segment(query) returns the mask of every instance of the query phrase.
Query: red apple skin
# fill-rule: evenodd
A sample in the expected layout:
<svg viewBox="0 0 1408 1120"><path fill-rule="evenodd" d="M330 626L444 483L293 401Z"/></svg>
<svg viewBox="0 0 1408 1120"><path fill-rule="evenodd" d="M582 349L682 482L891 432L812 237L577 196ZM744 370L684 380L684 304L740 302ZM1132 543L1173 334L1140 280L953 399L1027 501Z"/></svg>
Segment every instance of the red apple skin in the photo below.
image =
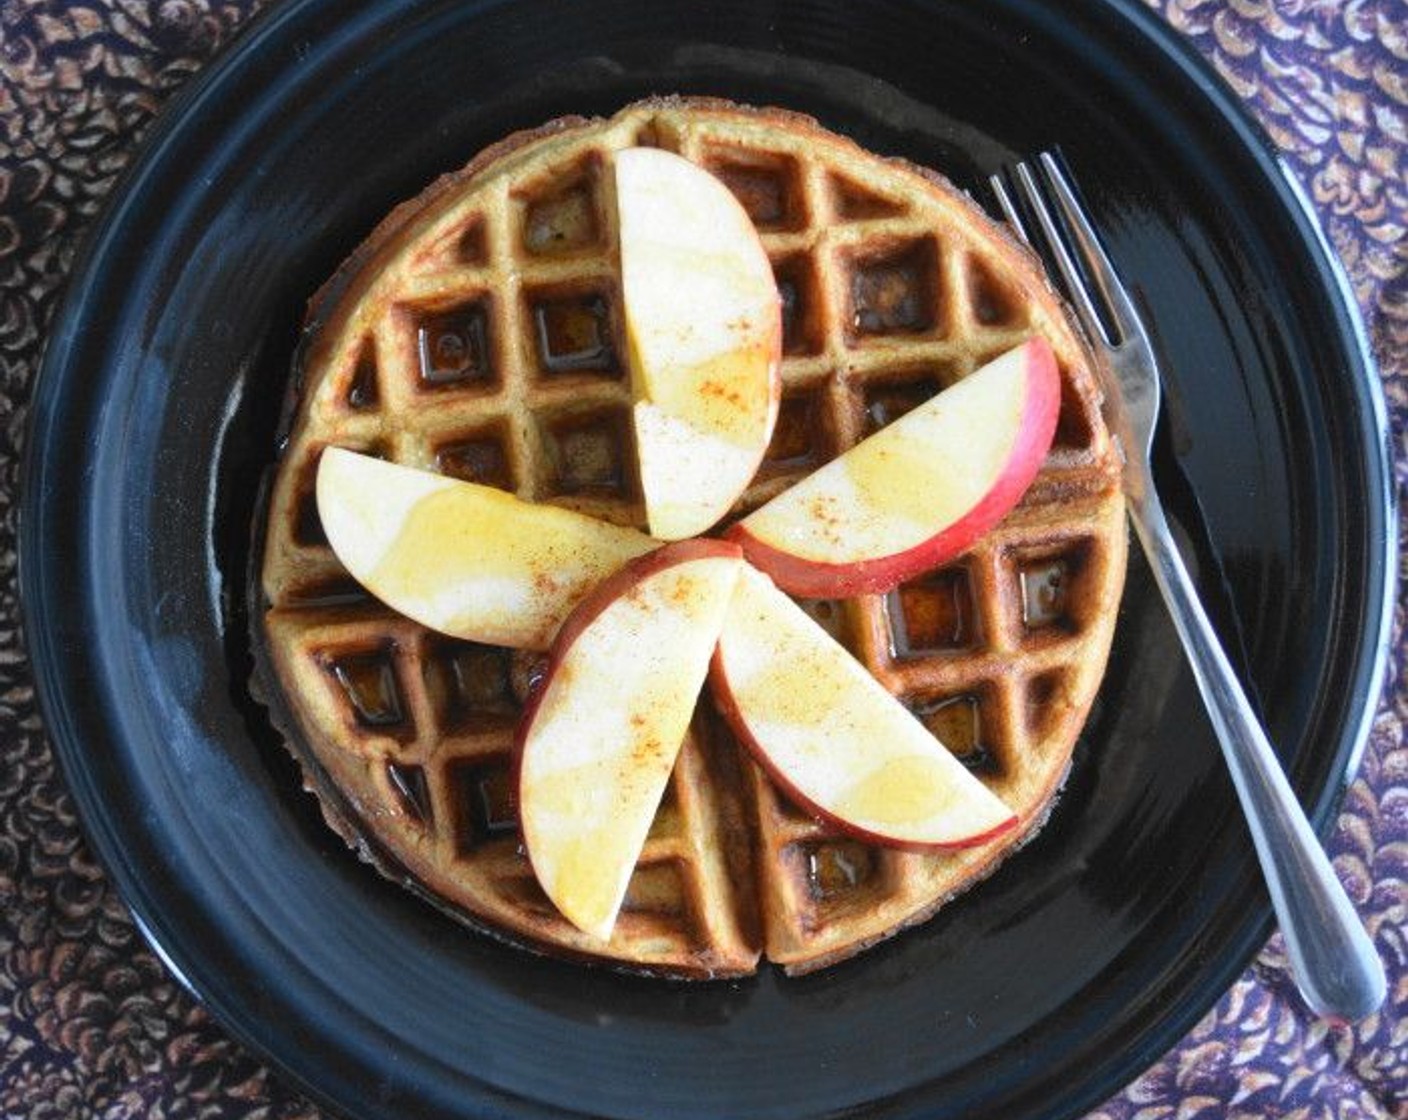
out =
<svg viewBox="0 0 1408 1120"><path fill-rule="evenodd" d="M519 821L519 838L531 864L531 856L523 832L520 808L523 802L521 784L524 747L543 697L576 638L614 601L643 579L663 569L682 563L711 557L741 559L742 553L736 544L718 539L692 538L668 544L632 559L600 583L580 601L564 621L548 653L548 664L529 690L515 733L510 786L513 806Z"/></svg>
<svg viewBox="0 0 1408 1120"><path fill-rule="evenodd" d="M1036 337L1025 343L1028 387L1017 444L997 480L976 506L934 536L903 552L844 564L826 564L792 555L754 537L743 522L734 523L723 536L738 543L753 566L767 573L781 589L795 596L810 598L843 598L863 594L887 592L905 581L961 555L1016 506L1037 475L1054 438L1060 407L1061 383L1054 356L1046 340Z"/></svg>
<svg viewBox="0 0 1408 1120"><path fill-rule="evenodd" d="M981 845L1002 835L1018 825L1020 819L1015 814L1000 824L982 833L965 838L962 842L945 844L925 844L899 841L857 826L827 811L801 793L780 771L753 735L728 682L720 651L716 649L710 664L709 685L717 708L736 736L785 797L811 815L862 842L921 854L960 850Z"/></svg>

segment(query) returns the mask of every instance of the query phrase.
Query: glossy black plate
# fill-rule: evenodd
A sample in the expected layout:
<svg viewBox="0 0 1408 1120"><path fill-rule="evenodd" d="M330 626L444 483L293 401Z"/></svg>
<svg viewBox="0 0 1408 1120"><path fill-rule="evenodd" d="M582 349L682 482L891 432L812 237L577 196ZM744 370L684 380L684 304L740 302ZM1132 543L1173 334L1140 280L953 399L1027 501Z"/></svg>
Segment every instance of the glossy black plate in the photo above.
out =
<svg viewBox="0 0 1408 1120"><path fill-rule="evenodd" d="M802 109L875 149L934 165L973 189L1006 157L1061 144L1122 267L1144 296L1169 372L1160 475L1214 616L1316 822L1328 822L1376 695L1393 551L1383 415L1357 320L1305 207L1266 143L1181 41L1136 3L620 1L608 3L286 0L252 27L161 122L89 244L56 327L35 397L21 549L27 622L48 723L93 843L158 951L231 1030L318 1097L352 1115L700 1117L1066 1115L1099 1101L1174 1043L1242 969L1271 927L1250 844L1188 672L1141 562L1133 563L1109 675L1057 813L1039 840L932 924L821 976L687 987L553 964L471 934L360 865L325 828L245 684L250 667L242 599L257 481L274 454L274 428L306 299L387 209L501 134L568 112L606 112L648 92L699 92Z"/></svg>

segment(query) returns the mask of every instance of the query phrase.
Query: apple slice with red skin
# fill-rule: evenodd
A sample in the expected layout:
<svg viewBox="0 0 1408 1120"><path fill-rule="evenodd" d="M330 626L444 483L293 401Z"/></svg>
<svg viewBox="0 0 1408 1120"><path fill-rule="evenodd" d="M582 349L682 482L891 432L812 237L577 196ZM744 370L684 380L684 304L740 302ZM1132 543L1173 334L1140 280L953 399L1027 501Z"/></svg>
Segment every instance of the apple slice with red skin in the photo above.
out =
<svg viewBox="0 0 1408 1120"><path fill-rule="evenodd" d="M650 533L663 539L681 539L704 532L724 516L753 479L769 443L780 403L781 303L772 268L754 226L739 201L719 179L682 157L661 149L635 148L618 152L614 158L623 305L633 397L633 419L643 495Z"/></svg>
<svg viewBox="0 0 1408 1120"><path fill-rule="evenodd" d="M883 591L963 553L1017 504L1040 469L1056 430L1061 394L1059 371L1048 343L1035 336L868 437L734 525L727 535L741 544L749 560L789 593L805 597L836 598Z"/></svg>
<svg viewBox="0 0 1408 1120"><path fill-rule="evenodd" d="M565 918L593 937L608 939L701 692L738 573L744 568L738 547L723 541L692 540L666 546L633 560L591 592L569 616L553 646L547 668L522 717L518 730L516 787L524 846L539 883Z"/></svg>
<svg viewBox="0 0 1408 1120"><path fill-rule="evenodd" d="M643 534L558 507L528 503L497 489L395 464L331 446L321 454L316 481L317 504L324 531L338 559L367 590L398 612L435 630L467 640L524 649L547 649L568 612L600 581L630 559L658 547L658 542Z"/></svg>
<svg viewBox="0 0 1408 1120"><path fill-rule="evenodd" d="M806 810L864 841L921 851L952 849L980 844L1016 826L1017 816L957 759L855 659L763 574L747 566L738 578L710 671L710 684L718 706L738 736L783 792Z"/></svg>

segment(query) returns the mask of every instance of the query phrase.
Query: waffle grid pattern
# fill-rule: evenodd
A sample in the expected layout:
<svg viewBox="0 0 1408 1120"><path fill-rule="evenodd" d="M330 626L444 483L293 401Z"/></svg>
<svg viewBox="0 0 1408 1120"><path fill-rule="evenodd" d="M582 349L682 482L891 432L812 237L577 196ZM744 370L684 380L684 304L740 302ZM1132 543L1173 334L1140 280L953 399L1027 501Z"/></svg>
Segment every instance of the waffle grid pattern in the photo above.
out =
<svg viewBox="0 0 1408 1120"><path fill-rule="evenodd" d="M336 443L640 527L644 520L634 468L609 166L611 151L642 142L670 148L715 172L745 204L773 264L784 308L783 397L776 436L737 516L1037 330L1050 339L1063 368L1063 405L1055 449L1022 506L960 561L884 595L805 606L1035 828L1058 784L1104 667L1124 565L1124 527L1114 459L1085 352L1027 259L949 193L793 118L658 102L508 151L469 189L453 185L377 237L308 350L306 393L272 496L264 575L269 643L278 675L324 772L402 867L432 892L517 940L682 975L728 975L752 970L759 950L795 972L822 966L921 918L993 868L1013 839L953 854L921 855L863 846L798 813L730 746L717 718L701 709L634 879L615 935L605 952L562 921L538 889L519 847L509 792L513 727L536 663L533 656L450 641L389 613L353 588L321 537L311 485L321 447Z"/></svg>

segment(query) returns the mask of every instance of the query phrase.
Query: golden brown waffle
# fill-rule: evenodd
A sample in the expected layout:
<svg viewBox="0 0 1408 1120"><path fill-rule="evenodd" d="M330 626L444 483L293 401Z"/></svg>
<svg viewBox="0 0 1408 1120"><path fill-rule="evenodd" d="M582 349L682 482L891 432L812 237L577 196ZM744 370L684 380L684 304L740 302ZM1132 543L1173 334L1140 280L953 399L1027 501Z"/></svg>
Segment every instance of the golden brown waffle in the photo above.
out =
<svg viewBox="0 0 1408 1120"><path fill-rule="evenodd" d="M261 685L331 823L379 867L494 933L548 951L685 977L750 973L760 953L798 973L841 959L914 922L988 873L1044 820L1104 670L1124 572L1125 531L1116 457L1102 421L1090 359L1030 256L933 173L873 156L794 113L670 99L637 104L604 121L565 120L504 141L390 216L316 301L296 418L271 494L262 572ZM986 845L954 854L920 856L847 840L790 807L739 749L705 700L675 772L608 946L567 925L537 887L520 848L509 791L513 727L534 668L534 656L446 639L396 615L356 590L322 539L311 489L319 451L332 443L482 482L625 524L644 525L631 434L610 167L613 151L641 143L671 148L713 171L744 201L773 263L784 305L784 392L779 423L762 469L736 512L751 509L883 424L1037 331L1051 341L1063 373L1063 400L1055 447L1023 504L961 560L883 595L806 606L1021 815L1021 827Z"/></svg>

